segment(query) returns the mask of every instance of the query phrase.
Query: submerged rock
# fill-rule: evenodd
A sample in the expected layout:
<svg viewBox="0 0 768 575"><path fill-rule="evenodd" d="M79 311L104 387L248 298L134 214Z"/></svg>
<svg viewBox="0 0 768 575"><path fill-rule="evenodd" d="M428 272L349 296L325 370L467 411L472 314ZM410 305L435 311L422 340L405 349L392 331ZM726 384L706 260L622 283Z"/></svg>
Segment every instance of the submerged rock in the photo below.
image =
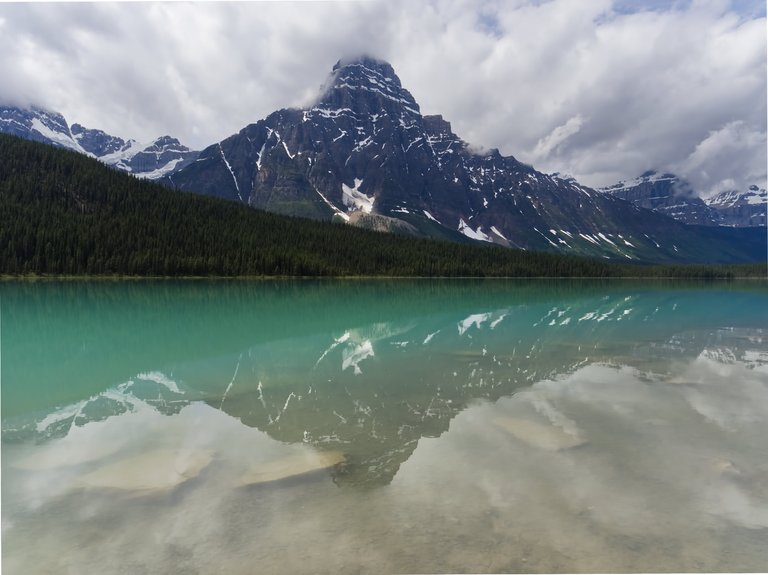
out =
<svg viewBox="0 0 768 575"><path fill-rule="evenodd" d="M278 460L256 465L241 476L239 483L242 486L267 483L300 476L312 472L331 468L344 462L346 458L343 453L336 451L330 451L320 452L313 451L289 456Z"/></svg>
<svg viewBox="0 0 768 575"><path fill-rule="evenodd" d="M159 449L130 457L102 467L81 477L81 481L85 486L140 491L153 491L169 489L197 476L212 460L212 451L196 451Z"/></svg>
<svg viewBox="0 0 768 575"><path fill-rule="evenodd" d="M742 476L742 472L740 468L735 465L731 460L719 458L712 459L711 467L719 476L724 477L738 478Z"/></svg>
<svg viewBox="0 0 768 575"><path fill-rule="evenodd" d="M493 423L500 428L508 432L521 441L532 447L552 451L558 451L583 445L587 443L579 434L571 434L556 426L540 423L526 419L510 417L493 419Z"/></svg>
<svg viewBox="0 0 768 575"><path fill-rule="evenodd" d="M105 442L95 445L89 445L87 449L66 437L40 449L12 464L16 468L28 471L46 471L62 467L74 466L95 461L113 454L122 446L115 442Z"/></svg>

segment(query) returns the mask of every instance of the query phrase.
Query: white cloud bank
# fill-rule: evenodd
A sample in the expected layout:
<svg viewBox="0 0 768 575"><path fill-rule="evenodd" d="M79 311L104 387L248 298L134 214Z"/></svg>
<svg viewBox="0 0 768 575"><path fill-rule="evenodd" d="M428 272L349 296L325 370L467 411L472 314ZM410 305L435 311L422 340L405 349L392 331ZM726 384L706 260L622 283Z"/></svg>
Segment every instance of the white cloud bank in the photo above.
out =
<svg viewBox="0 0 768 575"><path fill-rule="evenodd" d="M634 2L603 0L507 0L416 2L398 1L322 2L0 4L0 102L40 104L62 112L70 120L126 137L148 139L167 132L196 147L208 146L277 109L309 102L338 58L365 52L389 60L426 113L442 113L460 136L475 146L496 147L544 171L568 172L587 185L599 186L635 176L649 168L676 170L690 179L701 193L756 183L766 185L766 26L764 2L750 1Z"/></svg>

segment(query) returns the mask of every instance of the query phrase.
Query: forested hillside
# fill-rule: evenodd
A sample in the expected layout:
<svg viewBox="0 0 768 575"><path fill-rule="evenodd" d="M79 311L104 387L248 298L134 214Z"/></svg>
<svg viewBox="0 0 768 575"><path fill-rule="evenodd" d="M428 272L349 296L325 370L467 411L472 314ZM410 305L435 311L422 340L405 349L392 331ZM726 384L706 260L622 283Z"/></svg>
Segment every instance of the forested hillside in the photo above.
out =
<svg viewBox="0 0 768 575"><path fill-rule="evenodd" d="M602 277L626 275L728 275L723 271L700 268L681 268L674 274L663 268L629 268L581 258L537 253L496 247L464 245L368 231L349 226L279 216L218 199L177 192L109 168L82 155L5 135L0 136L0 274L134 275L139 276L469 276L581 276Z"/></svg>

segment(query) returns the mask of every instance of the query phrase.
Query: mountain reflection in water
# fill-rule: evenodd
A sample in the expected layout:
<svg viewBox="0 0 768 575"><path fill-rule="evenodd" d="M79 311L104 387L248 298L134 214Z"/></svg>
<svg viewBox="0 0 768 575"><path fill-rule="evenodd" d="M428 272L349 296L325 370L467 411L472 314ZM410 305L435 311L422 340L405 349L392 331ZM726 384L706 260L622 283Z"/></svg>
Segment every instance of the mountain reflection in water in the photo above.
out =
<svg viewBox="0 0 768 575"><path fill-rule="evenodd" d="M92 509L104 489L135 497L165 498L171 508L186 497L185 518L213 512L198 504L195 493L243 502L266 496L290 506L278 493L251 490L280 480L329 516L312 518L325 527L335 514L307 494L316 491L352 516L361 531L391 545L380 570L472 571L687 570L739 570L768 560L751 535L768 529L768 463L761 440L768 428L768 292L764 284L713 284L553 281L427 281L271 282L71 282L7 283L0 286L3 326L3 536L15 541L31 530L51 539L62 512L88 495ZM458 538L480 538L486 557L476 549L447 553L431 564L426 556L394 557L404 535L424 522L432 527L414 537L427 546L455 545ZM397 537L363 525L376 510L404 527ZM276 534L269 540L277 546L284 523L274 507L272 518L263 520ZM31 564L4 545L8 565L29 568ZM342 491L331 497L316 481L328 477ZM697 546L715 544L729 553L701 556ZM328 559L319 570L346 570ZM717 540L722 521L733 529ZM649 553L666 536L661 555ZM105 509L126 511L114 500Z"/></svg>

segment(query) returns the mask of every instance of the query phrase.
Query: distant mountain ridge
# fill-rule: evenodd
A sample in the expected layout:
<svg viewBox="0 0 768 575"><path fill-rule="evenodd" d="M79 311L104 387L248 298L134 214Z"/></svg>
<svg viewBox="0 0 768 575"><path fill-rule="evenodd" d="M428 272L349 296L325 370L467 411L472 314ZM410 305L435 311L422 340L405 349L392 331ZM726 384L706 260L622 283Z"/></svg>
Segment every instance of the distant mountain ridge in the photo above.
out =
<svg viewBox="0 0 768 575"><path fill-rule="evenodd" d="M164 180L177 189L229 199L274 212L323 220L337 219L381 230L395 230L434 237L480 241L529 250L548 251L614 259L663 262L707 261L707 232L692 229L666 217L566 179L541 173L496 149L477 154L451 130L451 124L438 115L423 116L412 94L405 89L389 63L369 57L337 62L317 102L305 109L281 109L204 149L196 160Z"/></svg>
<svg viewBox="0 0 768 575"><path fill-rule="evenodd" d="M719 212L725 220L725 225L742 226L766 226L768 214L768 192L755 185L751 185L746 192L730 191L724 191L706 199L708 205Z"/></svg>
<svg viewBox="0 0 768 575"><path fill-rule="evenodd" d="M605 193L631 202L640 207L654 210L688 224L743 227L766 226L766 215L768 196L765 190L753 184L746 192L732 191L724 191L708 198L700 198L688 183L674 174L669 173L659 174L655 171L651 170L628 182L622 182L600 189Z"/></svg>
<svg viewBox="0 0 768 575"><path fill-rule="evenodd" d="M18 136L23 138L73 150L98 159L106 164L141 177L151 179L158 179L189 164L197 157L197 153L183 145L176 139L169 136L162 136L149 143L139 143L134 140L127 140L108 134L101 130L89 129L79 124L69 125L63 115L37 107L21 108L10 106L0 106L0 132Z"/></svg>

